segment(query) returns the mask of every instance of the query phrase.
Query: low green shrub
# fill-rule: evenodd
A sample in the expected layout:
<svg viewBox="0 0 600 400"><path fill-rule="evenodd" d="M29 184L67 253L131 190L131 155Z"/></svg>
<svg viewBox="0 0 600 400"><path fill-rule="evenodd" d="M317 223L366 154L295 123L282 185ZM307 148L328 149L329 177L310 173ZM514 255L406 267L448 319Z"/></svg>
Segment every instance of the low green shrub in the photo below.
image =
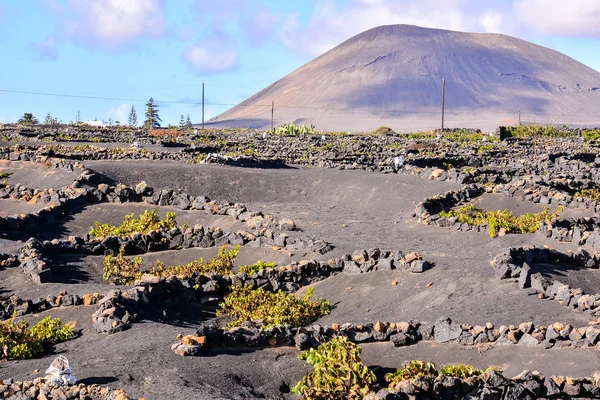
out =
<svg viewBox="0 0 600 400"><path fill-rule="evenodd" d="M140 269L143 262L142 258L138 256L131 258L126 258L124 255L125 248L121 245L118 255L115 257L111 255L105 256L103 263L104 264L103 275L103 279L117 285L129 285L142 276Z"/></svg>
<svg viewBox="0 0 600 400"><path fill-rule="evenodd" d="M444 133L441 135L444 139L457 142L475 142L483 140L484 134L480 132L474 132L466 130L458 130L460 131Z"/></svg>
<svg viewBox="0 0 600 400"><path fill-rule="evenodd" d="M201 274L214 274L226 276L233 273L235 260L240 250L239 244L228 251L228 245L222 245L219 250L217 256L211 259L207 262L201 258L184 265L166 267L163 262L157 261L155 265L148 273L160 277L176 276L181 279L185 279L191 277L194 273Z"/></svg>
<svg viewBox="0 0 600 400"><path fill-rule="evenodd" d="M161 219L154 209L144 211L137 220L134 217L134 213L126 215L125 220L118 226L107 224L101 224L96 221L88 234L99 239L103 239L109 236L125 237L135 233L147 234L158 229L167 228L171 229L177 226L176 215L174 212L167 212L165 218Z"/></svg>
<svg viewBox="0 0 600 400"><path fill-rule="evenodd" d="M587 198L592 200L599 201L600 199L600 190L596 189L585 189L575 193L574 197L577 198Z"/></svg>
<svg viewBox="0 0 600 400"><path fill-rule="evenodd" d="M583 131L582 134L583 138L587 141L599 141L600 139L600 130L594 130L590 131Z"/></svg>
<svg viewBox="0 0 600 400"><path fill-rule="evenodd" d="M234 285L230 293L226 296L217 313L219 315L228 315L236 319L228 324L228 328L236 327L247 321L262 321L264 327L269 327L283 325L290 325L294 327L304 326L329 313L332 307L328 301L319 299L311 300L314 288L310 288L303 298L280 291L273 293L260 288L254 289L250 286L244 286Z"/></svg>
<svg viewBox="0 0 600 400"><path fill-rule="evenodd" d="M427 140L434 139L436 138L438 134L437 133L433 131L428 131L430 132L419 132L407 134L406 137L409 139L418 139Z"/></svg>
<svg viewBox="0 0 600 400"><path fill-rule="evenodd" d="M452 377L460 379L464 379L472 377L481 375L486 371L479 369L469 365L458 364L460 365L449 365L444 367L439 371L440 375Z"/></svg>
<svg viewBox="0 0 600 400"><path fill-rule="evenodd" d="M278 127L274 129L271 133L277 135L302 135L317 134L320 133L316 130L314 125L307 126L303 125L296 125L294 122L289 124L285 124Z"/></svg>
<svg viewBox="0 0 600 400"><path fill-rule="evenodd" d="M436 377L440 375L452 377L459 379L465 379L478 376L494 368L489 368L485 370L478 369L472 366L460 364L458 365L447 365L438 371L435 364L431 362L427 362L416 360L412 360L406 364L403 368L391 373L385 374L385 379L388 384L389 390L395 390L400 382L407 380L412 380L421 377Z"/></svg>
<svg viewBox="0 0 600 400"><path fill-rule="evenodd" d="M397 386L401 381L414 379L418 377L424 377L437 376L438 372L434 363L430 362L425 362L417 360L410 360L403 368L391 373L386 374L384 378L388 384L389 390L395 390Z"/></svg>
<svg viewBox="0 0 600 400"><path fill-rule="evenodd" d="M203 162L205 159L206 161L207 155L205 154L200 154L190 159L186 160L186 163L191 164L197 164Z"/></svg>
<svg viewBox="0 0 600 400"><path fill-rule="evenodd" d="M14 318L0 323L0 349L2 352L1 360L4 361L40 357L48 353L52 345L68 340L76 336L71 326L67 325L63 325L59 318L55 318L47 317L30 327L28 323L24 321L17 323Z"/></svg>
<svg viewBox="0 0 600 400"><path fill-rule="evenodd" d="M487 224L489 233L491 237L496 237L499 231L503 229L508 233L533 233L538 230L541 221L547 221L557 217L562 211L564 207L559 207L553 214L546 208L541 213L528 213L517 217L511 212L507 210L489 211L482 210L473 205L466 205L456 210L442 211L439 217L446 218L456 217L459 222L474 226Z"/></svg>
<svg viewBox="0 0 600 400"><path fill-rule="evenodd" d="M395 134L397 133L392 129L388 127L384 126L382 126L371 132L371 134L376 135Z"/></svg>
<svg viewBox="0 0 600 400"><path fill-rule="evenodd" d="M250 265L241 266L239 269L239 273L244 273L250 276L251 276L260 271L266 269L272 269L277 267L277 263L271 262L262 262L260 259L256 264Z"/></svg>
<svg viewBox="0 0 600 400"><path fill-rule="evenodd" d="M162 277L176 276L181 279L189 278L194 274L215 274L225 276L232 275L234 268L234 263L240 249L240 245L228 250L229 245L224 245L219 248L218 254L207 262L202 258L193 261L187 264L167 267L164 262L158 260L148 273L155 276ZM117 256L107 255L104 259L103 279L117 285L129 285L142 277L141 265L143 264L143 259L139 256L127 258L124 255L124 248L122 245Z"/></svg>
<svg viewBox="0 0 600 400"><path fill-rule="evenodd" d="M374 374L361 360L361 348L344 337L336 337L330 341L322 344L316 349L311 349L300 354L299 359L305 361L314 367L314 370L305 375L301 381L290 390L294 393L300 395L306 400L328 400L341 399L360 400L369 393L376 378Z"/></svg>
<svg viewBox="0 0 600 400"><path fill-rule="evenodd" d="M478 147L477 152L479 154L484 154L493 151L497 149L497 146L494 144L489 144L485 145L482 145Z"/></svg>
<svg viewBox="0 0 600 400"><path fill-rule="evenodd" d="M510 137L521 138L544 137L552 138L563 137L569 137L574 136L574 133L569 131L561 130L556 127L552 126L528 125L519 125L515 127L506 127L507 132Z"/></svg>
<svg viewBox="0 0 600 400"><path fill-rule="evenodd" d="M11 174L11 173L6 172L2 171L0 171L0 179L8 178Z"/></svg>

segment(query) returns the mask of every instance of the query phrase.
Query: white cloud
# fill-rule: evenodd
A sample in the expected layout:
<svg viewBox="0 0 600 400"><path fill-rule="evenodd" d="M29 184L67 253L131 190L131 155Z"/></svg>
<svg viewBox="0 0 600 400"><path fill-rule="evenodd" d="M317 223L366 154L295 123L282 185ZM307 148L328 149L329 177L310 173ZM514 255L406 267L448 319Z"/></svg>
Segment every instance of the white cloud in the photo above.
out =
<svg viewBox="0 0 600 400"><path fill-rule="evenodd" d="M206 47L198 45L194 45L186 48L182 54L182 58L187 65L196 72L211 74L229 71L238 67L238 57L235 51L231 50L222 49L215 47Z"/></svg>
<svg viewBox="0 0 600 400"><path fill-rule="evenodd" d="M110 117L115 121L119 121L121 125L126 125L128 120L129 115L131 108L131 104L123 104L118 107L109 109L106 113L104 119L108 121ZM138 113L138 120L140 118Z"/></svg>
<svg viewBox="0 0 600 400"><path fill-rule="evenodd" d="M426 27L460 30L467 29L468 25L466 18L459 6L463 2L458 0L441 1L437 0L423 0L417 3L406 1L382 0L355 0L348 2L345 8L338 10L333 2L329 0L319 0L306 29L299 29L298 16L289 16L282 26L281 37L282 41L288 48L296 48L312 56L319 55L353 36L374 27L392 24L411 24Z"/></svg>
<svg viewBox="0 0 600 400"><path fill-rule="evenodd" d="M539 34L556 35L571 37L592 37L596 38L600 37L600 2L597 0L572 0L568 1L560 0L517 0L514 4L513 11L516 19L524 26Z"/></svg>
<svg viewBox="0 0 600 400"><path fill-rule="evenodd" d="M281 21L282 17L281 15L271 13L268 8L261 8L247 18L243 18L240 22L240 27L246 40L254 44L262 44L272 37L274 30L275 24Z"/></svg>
<svg viewBox="0 0 600 400"><path fill-rule="evenodd" d="M338 9L332 0L318 0L313 13L306 27L300 25L300 14L290 14L285 17L280 34L280 39L286 47L301 51L310 56L317 56L332 48L353 36L369 29L383 25L400 24L418 25L424 27L462 31L513 33L514 27L509 14L495 7L493 12L490 8L474 0L423 0L416 2L405 0L352 0L345 3L345 7Z"/></svg>
<svg viewBox="0 0 600 400"><path fill-rule="evenodd" d="M58 59L58 53L56 47L55 48L56 41L54 36L49 36L45 42L37 43L29 43L25 48L38 56L40 60L52 61Z"/></svg>
<svg viewBox="0 0 600 400"><path fill-rule="evenodd" d="M159 37L165 32L165 18L163 12L164 0L71 0L69 7L73 14L64 23L65 34L73 40L88 45L97 46L108 52L113 52L122 50L136 39L140 37Z"/></svg>
<svg viewBox="0 0 600 400"><path fill-rule="evenodd" d="M499 12L491 11L484 14L480 19L480 23L485 32L492 33L500 33L504 30L510 19L505 13Z"/></svg>

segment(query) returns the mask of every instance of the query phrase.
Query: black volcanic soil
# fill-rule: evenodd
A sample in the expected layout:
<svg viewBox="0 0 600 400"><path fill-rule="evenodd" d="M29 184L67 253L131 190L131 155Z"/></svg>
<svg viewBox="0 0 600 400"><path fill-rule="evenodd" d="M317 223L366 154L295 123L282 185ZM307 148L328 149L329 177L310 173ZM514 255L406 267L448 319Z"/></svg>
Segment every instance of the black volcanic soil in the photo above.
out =
<svg viewBox="0 0 600 400"><path fill-rule="evenodd" d="M6 178L1 179L6 180L8 184L15 185L19 183L33 189L58 189L71 183L77 177L77 173L58 168L52 168L39 163L22 161L10 161L0 160L0 172L6 172L11 174Z"/></svg>
<svg viewBox="0 0 600 400"><path fill-rule="evenodd" d="M160 162L141 161L137 162L85 162L86 166L117 182L134 185L143 180L157 189L170 188L215 199L243 202L252 210L294 219L305 235L314 236L333 243L337 248L320 258L326 259L364 248L378 247L390 250L417 251L434 264L432 269L420 274L397 271L338 276L313 285L317 296L327 298L335 307L331 314L316 322L326 325L332 323L418 320L433 322L444 315L462 323L481 324L490 321L497 325L530 322L549 324L558 321L581 327L591 322L592 316L560 306L557 302L539 299L532 292L518 289L517 284L503 283L495 277L489 261L509 247L534 244L573 250L573 246L543 239L538 235L509 235L493 239L485 232L462 232L418 224L413 215L416 204L425 198L461 186L407 175L303 168L267 170ZM292 348L251 349L196 358L179 357L169 350L178 333L192 333L202 320L212 317L212 310L189 304L165 303L162 310L149 310L143 322L122 333L108 336L93 333L91 318L95 306L59 309L26 318L33 321L47 314L67 320L76 320L83 333L80 338L56 346L56 352L68 356L77 377L87 383L99 383L125 389L130 395L153 399L275 399L295 397L286 393L311 367L297 359L298 352ZM596 369L600 354L593 349L555 349L500 347L487 350L424 342L414 346L395 349L391 343L363 345L363 360L381 375L411 359L434 361L439 365L450 363L468 363L479 367L499 366L510 376L528 368L550 375L590 376ZM57 282L35 286L16 270L0 270L0 290L32 298L42 297L65 289L72 293L103 292L114 288L101 281L101 257L64 256L53 257L50 261L58 266ZM119 222L126 213L143 211L144 207L135 204L115 205L103 204L89 207L65 219L60 236L86 233L94 221ZM0 378L32 379L35 370L44 371L55 355L40 359L8 362L0 367ZM316 255L300 253L292 254L267 248L243 248L237 264L253 263L259 259L283 263ZM167 259L172 265L214 255L217 249L195 249L146 255L147 262ZM234 230L242 225L227 217L214 217L202 212L177 212L179 222L198 223ZM597 270L583 271L575 279L580 283L589 274L599 274ZM514 206L516 213L529 205Z"/></svg>

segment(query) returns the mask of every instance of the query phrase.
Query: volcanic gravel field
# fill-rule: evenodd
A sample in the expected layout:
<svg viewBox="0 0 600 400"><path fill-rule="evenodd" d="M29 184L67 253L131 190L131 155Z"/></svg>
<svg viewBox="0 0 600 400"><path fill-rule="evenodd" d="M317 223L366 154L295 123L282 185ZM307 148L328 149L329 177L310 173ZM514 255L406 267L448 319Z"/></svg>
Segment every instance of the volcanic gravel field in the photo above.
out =
<svg viewBox="0 0 600 400"><path fill-rule="evenodd" d="M433 324L444 316L459 324L509 326L527 322L546 327L557 322L581 329L596 324L597 315L540 294L531 284L521 288L517 278L499 274L489 263L499 254L529 246L573 255L581 247L594 256L594 247L562 241L541 233L505 234L492 238L485 229L460 230L456 225L436 226L436 217L426 223L416 210L425 200L447 192L464 190L466 182L430 178L430 168L419 174L398 170L385 174L375 168L342 169L287 162L285 168L251 168L233 165L143 159L95 160L78 157L70 158L56 152L26 161L6 157L0 163L0 172L8 172L8 186L24 185L20 195L0 196L0 218L37 213L56 200L52 195L70 185L96 193L107 188L102 201L90 201L91 195L62 209L50 223L36 225L0 224L0 255L18 255L29 238L66 243L84 242L94 222L118 224L129 214L155 209L160 217L175 211L178 225L228 232L252 231L243 220L174 204L162 205L108 199L119 183L133 190L142 180L158 194L164 189L186 194L192 199L204 196L216 202L242 203L248 210L271 216L278 221L293 220L296 230L286 232L289 241L296 238L319 244L294 247L243 243L235 267L263 261L286 265L304 260L325 261L372 249L418 253L430 266L419 274L398 268L356 273L343 272L302 285L296 293L301 296L312 287L317 297L327 299L333 306L331 313L314 322L324 327L340 324L368 325L377 322L421 321ZM179 334L193 334L202 323L216 319L217 304L176 298L146 305L139 320L115 334L98 333L93 316L99 305L69 305L26 313L16 319L34 323L47 315L74 322L79 337L58 344L43 358L8 361L0 364L0 380L30 381L39 377L58 354L66 356L79 382L123 389L131 398L164 399L298 399L290 390L313 367L298 359L300 351L293 346L208 348L198 357L182 357L170 349ZM543 375L592 376L598 368L600 353L595 346L537 346L448 343L424 340L409 346L396 346L390 341L361 343L363 362L377 373L378 385L385 386L383 376L413 359L432 361L439 365L467 363L482 368L497 367L509 378L526 369L540 371ZM59 250L41 255L52 276L38 284L19 267L0 268L0 301L15 296L33 301L65 293L81 296L129 289L103 280L103 254L85 254ZM552 259L527 261L533 275L537 273L592 295L600 291L600 269ZM468 203L489 211L507 209L518 215L558 209L558 203L546 203L491 190L467 202L448 205L449 211ZM205 247L165 249L142 254L146 267L160 260L171 266L216 256L218 239ZM570 207L562 211L561 218L596 218L594 207ZM73 169L48 166L51 158L82 165ZM514 182L529 174L536 179L543 175L509 168ZM595 182L593 165L579 181ZM87 182L71 185L80 173L93 175ZM533 144L529 150L532 160L544 159ZM551 169L547 178L564 178L564 171ZM160 144L144 146L149 151L159 151ZM579 145L562 144L576 154ZM114 143L102 143L102 148L120 148ZM43 144L37 141L28 151L34 152ZM47 194L50 202L35 201ZM323 251L319 243L331 245ZM579 179L575 172L569 179Z"/></svg>

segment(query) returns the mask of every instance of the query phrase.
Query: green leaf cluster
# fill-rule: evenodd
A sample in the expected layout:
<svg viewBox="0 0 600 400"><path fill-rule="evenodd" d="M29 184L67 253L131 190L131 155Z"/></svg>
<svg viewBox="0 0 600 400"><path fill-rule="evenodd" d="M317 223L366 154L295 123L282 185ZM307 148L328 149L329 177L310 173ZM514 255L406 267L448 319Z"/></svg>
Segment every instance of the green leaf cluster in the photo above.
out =
<svg viewBox="0 0 600 400"><path fill-rule="evenodd" d="M460 365L449 365L444 367L439 371L440 375L452 377L460 379L464 379L472 377L481 375L485 372L484 370L478 369L472 366L468 365L458 364ZM486 371L489 370L489 367Z"/></svg>
<svg viewBox="0 0 600 400"><path fill-rule="evenodd" d="M302 135L317 134L320 133L316 130L314 125L307 126L305 125L296 125L294 122L289 124L285 124L278 127L274 129L271 133L275 135Z"/></svg>
<svg viewBox="0 0 600 400"><path fill-rule="evenodd" d="M239 273L244 273L250 276L251 276L260 271L266 269L272 269L277 267L277 263L271 262L264 262L260 260L258 262L252 265L248 265L242 266L239 269Z"/></svg>
<svg viewBox="0 0 600 400"><path fill-rule="evenodd" d="M229 245L223 245L220 248L216 257L214 257L207 262L200 258L184 265L179 265L167 267L162 261L157 261L155 265L148 273L156 276L163 277L176 276L181 279L185 279L190 277L194 274L216 274L225 276L233 274L234 264L237 256L240 250L239 244L230 250L228 250Z"/></svg>
<svg viewBox="0 0 600 400"><path fill-rule="evenodd" d="M592 200L599 201L600 199L600 190L596 189L585 189L575 193L574 197L577 198L587 198Z"/></svg>
<svg viewBox="0 0 600 400"><path fill-rule="evenodd" d="M395 372L386 374L385 379L390 390L395 390L398 384L402 381L414 379L420 377L434 377L438 375L438 372L435 364L431 362L427 362L416 360L411 360L401 369L396 370Z"/></svg>
<svg viewBox="0 0 600 400"><path fill-rule="evenodd" d="M583 131L582 134L583 138L587 141L599 141L600 139L600 130L594 130L590 131Z"/></svg>
<svg viewBox="0 0 600 400"><path fill-rule="evenodd" d="M167 228L171 229L177 226L176 215L174 212L167 212L165 218L161 219L154 210L146 210L140 215L138 219L134 219L134 213L126 215L125 220L118 226L110 224L101 224L96 221L88 234L99 239L103 239L109 236L125 237L135 233L146 234L158 229Z"/></svg>
<svg viewBox="0 0 600 400"><path fill-rule="evenodd" d="M526 125L519 125L515 127L507 127L507 132L511 137L520 138L544 137L546 138L569 137L574 136L574 133L572 132L561 130L556 127L552 126Z"/></svg>
<svg viewBox="0 0 600 400"><path fill-rule="evenodd" d="M543 212L535 213L528 213L517 217L510 210L486 211L482 210L473 205L467 205L455 210L444 211L440 212L440 217L445 218L456 217L459 222L474 226L487 224L489 233L491 237L496 237L499 231L503 229L508 233L533 233L538 230L541 221L547 221L557 217L563 211L563 207L559 207L556 211L552 213L546 207Z"/></svg>
<svg viewBox="0 0 600 400"><path fill-rule="evenodd" d="M103 279L117 285L129 285L141 277L142 274L140 268L143 262L142 258L138 256L131 258L124 257L125 247L121 246L118 254L116 257L111 255L106 255L103 261L104 266L103 273Z"/></svg>
<svg viewBox="0 0 600 400"><path fill-rule="evenodd" d="M492 368L489 368L485 370L475 368L473 366L461 364L457 365L447 365L438 371L435 364L431 362L427 362L416 360L410 360L403 368L391 373L385 374L385 379L388 384L389 390L396 390L397 387L402 381L411 380L421 377L436 377L440 375L462 379L479 376Z"/></svg>
<svg viewBox="0 0 600 400"><path fill-rule="evenodd" d="M328 301L319 299L311 300L314 288L310 288L303 298L280 291L275 293L267 291L261 288L255 289L250 286L234 285L232 290L224 299L217 313L219 315L229 315L235 319L228 324L228 328L236 327L247 321L262 321L264 327L287 325L298 327L307 325L330 312L331 306Z"/></svg>
<svg viewBox="0 0 600 400"><path fill-rule="evenodd" d="M396 134L396 133L392 128L384 126L381 126L375 130L370 133L373 135L381 135L392 134Z"/></svg>
<svg viewBox="0 0 600 400"><path fill-rule="evenodd" d="M361 360L361 348L344 337L337 337L315 349L311 349L300 354L298 358L314 366L314 370L308 373L291 391L306 400L324 400L347 399L356 400L363 399L369 392L376 378L374 374Z"/></svg>
<svg viewBox="0 0 600 400"><path fill-rule="evenodd" d="M4 171L0 171L0 179L7 178L11 175L11 173L5 172Z"/></svg>
<svg viewBox="0 0 600 400"><path fill-rule="evenodd" d="M46 317L31 327L24 321L17 323L14 318L0 323L0 345L1 355L0 359L2 361L40 357L48 353L50 346L62 342L77 336L70 325L62 325L60 319L56 318Z"/></svg>
<svg viewBox="0 0 600 400"><path fill-rule="evenodd" d="M406 135L408 139L413 139L430 140L435 139L439 135L444 139L451 141L460 143L467 142L477 142L483 140L484 134L480 132L474 132L467 130L460 129L454 132L447 132L441 133L438 131L432 131L412 133ZM487 140L494 142L499 140L494 137L488 137Z"/></svg>
<svg viewBox="0 0 600 400"><path fill-rule="evenodd" d="M219 248L218 254L207 262L200 258L187 264L167 267L160 259L147 273L155 276L162 277L176 276L181 279L185 279L190 277L194 274L216 274L225 276L233 274L235 260L240 250L240 245L228 250L229 245L224 245ZM124 256L125 249L122 245L117 256L107 255L104 259L103 279L117 285L129 285L142 277L141 265L143 264L143 259L139 256L128 258Z"/></svg>

